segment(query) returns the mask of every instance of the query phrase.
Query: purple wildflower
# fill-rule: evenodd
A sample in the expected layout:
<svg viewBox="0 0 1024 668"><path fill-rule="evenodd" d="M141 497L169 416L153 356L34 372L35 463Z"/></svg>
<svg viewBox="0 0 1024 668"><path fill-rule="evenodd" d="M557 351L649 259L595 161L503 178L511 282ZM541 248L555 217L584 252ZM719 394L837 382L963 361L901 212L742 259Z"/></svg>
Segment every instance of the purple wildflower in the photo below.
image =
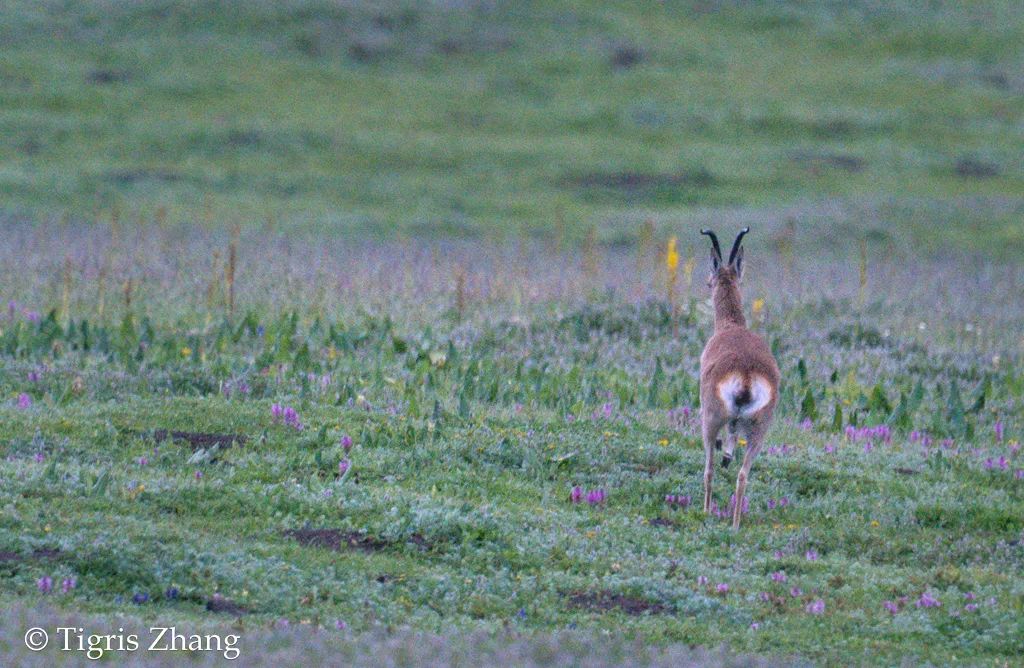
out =
<svg viewBox="0 0 1024 668"><path fill-rule="evenodd" d="M968 612L973 612L977 610L979 606L977 604L973 603L969 603L965 605L964 610Z"/></svg>
<svg viewBox="0 0 1024 668"><path fill-rule="evenodd" d="M797 587L792 587L789 592L792 598L797 598L803 595L803 593L801 589Z"/></svg>
<svg viewBox="0 0 1024 668"><path fill-rule="evenodd" d="M800 427L804 430L809 430L813 429L813 422L810 418L806 418L800 423Z"/></svg>
<svg viewBox="0 0 1024 668"><path fill-rule="evenodd" d="M1004 456L1000 456L998 460L997 459L997 464L1000 470L1007 470L1009 464L1007 458Z"/></svg>
<svg viewBox="0 0 1024 668"><path fill-rule="evenodd" d="M890 613L894 615L899 612L899 607L894 601L887 600L883 603L883 607Z"/></svg>
<svg viewBox="0 0 1024 668"><path fill-rule="evenodd" d="M33 370L28 373L27 378L29 382L36 383L40 381L41 376L39 372L35 370Z"/></svg>
<svg viewBox="0 0 1024 668"><path fill-rule="evenodd" d="M965 593L965 599L969 601L972 601L976 599L976 596L973 591L970 591Z"/></svg>
<svg viewBox="0 0 1024 668"><path fill-rule="evenodd" d="M707 577L703 575L701 575L697 577L697 584L702 586L707 585L709 581Z"/></svg>
<svg viewBox="0 0 1024 668"><path fill-rule="evenodd" d="M819 555L817 551L813 549L806 550L805 556L806 560L811 561L816 561L819 559Z"/></svg>
<svg viewBox="0 0 1024 668"><path fill-rule="evenodd" d="M345 433L340 440L340 444L345 453L349 453L352 447L353 443L352 437Z"/></svg>
<svg viewBox="0 0 1024 668"><path fill-rule="evenodd" d="M334 623L335 629L339 630L343 630L347 629L347 624L343 620L337 619Z"/></svg>
<svg viewBox="0 0 1024 668"><path fill-rule="evenodd" d="M283 407L278 403L274 403L271 408L272 420L277 423L283 419L284 411Z"/></svg>
<svg viewBox="0 0 1024 668"><path fill-rule="evenodd" d="M923 593L915 604L919 608L924 608L941 607L941 601L935 598L929 593L927 591Z"/></svg>
<svg viewBox="0 0 1024 668"><path fill-rule="evenodd" d="M349 469L351 464L349 459L345 458L339 461L339 474L343 476L347 473Z"/></svg>
<svg viewBox="0 0 1024 668"><path fill-rule="evenodd" d="M721 594L728 593L729 589L729 585L726 583L720 583L716 585L716 591Z"/></svg>
<svg viewBox="0 0 1024 668"><path fill-rule="evenodd" d="M1015 479L1020 480L1024 480L1024 469L1017 469L1015 473Z"/></svg>
<svg viewBox="0 0 1024 668"><path fill-rule="evenodd" d="M297 411L293 407L289 406L284 408L283 416L284 424L298 430L302 430L303 427L300 421Z"/></svg>
<svg viewBox="0 0 1024 668"><path fill-rule="evenodd" d="M40 452L37 452L34 456L33 458L36 463L42 463L45 461L45 457L44 453Z"/></svg>
<svg viewBox="0 0 1024 668"><path fill-rule="evenodd" d="M179 591L177 587L172 586L168 587L164 593L164 597L170 600L176 600L179 596Z"/></svg>
<svg viewBox="0 0 1024 668"><path fill-rule="evenodd" d="M772 598L771 594L768 592L762 591L759 595L759 599L763 602L770 602Z"/></svg>
<svg viewBox="0 0 1024 668"><path fill-rule="evenodd" d="M203 472L199 470L195 470L194 476L197 481L202 479L203 477Z"/></svg>
<svg viewBox="0 0 1024 668"><path fill-rule="evenodd" d="M570 493L570 499L571 503L580 503L583 498L583 489L579 486L574 486Z"/></svg>
<svg viewBox="0 0 1024 668"><path fill-rule="evenodd" d="M1002 443L1004 435L1004 427L1002 421L995 421L994 428L995 440Z"/></svg>
<svg viewBox="0 0 1024 668"><path fill-rule="evenodd" d="M756 631L760 628L760 624L757 622L753 622L750 627L751 630Z"/></svg>
<svg viewBox="0 0 1024 668"><path fill-rule="evenodd" d="M787 581L787 577L784 571L778 571L771 574L772 581L777 582L781 582L783 583Z"/></svg>
<svg viewBox="0 0 1024 668"><path fill-rule="evenodd" d="M32 400L30 396L26 393L20 393L17 399L17 408L23 410L29 409L32 405Z"/></svg>
<svg viewBox="0 0 1024 668"><path fill-rule="evenodd" d="M76 578L72 577L67 577L62 580L61 585L61 589L62 593L67 594L76 587L77 583Z"/></svg>
<svg viewBox="0 0 1024 668"><path fill-rule="evenodd" d="M145 466L149 464L148 459L144 456L143 456L138 459L138 465L141 466Z"/></svg>
<svg viewBox="0 0 1024 668"><path fill-rule="evenodd" d="M37 587L40 592L44 594L47 594L51 592L53 587L53 582L51 576L43 576L37 580Z"/></svg>
<svg viewBox="0 0 1024 668"><path fill-rule="evenodd" d="M825 610L825 602L821 599L817 599L809 603L805 608L806 612L810 614L819 615L823 614Z"/></svg>

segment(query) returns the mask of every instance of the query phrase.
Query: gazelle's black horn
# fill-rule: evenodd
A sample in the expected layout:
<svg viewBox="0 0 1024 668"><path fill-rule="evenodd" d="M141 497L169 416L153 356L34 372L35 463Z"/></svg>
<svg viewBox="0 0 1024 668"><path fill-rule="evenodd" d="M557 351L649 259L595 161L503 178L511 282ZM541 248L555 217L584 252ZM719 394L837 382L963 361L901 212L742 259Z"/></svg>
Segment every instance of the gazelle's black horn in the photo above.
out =
<svg viewBox="0 0 1024 668"><path fill-rule="evenodd" d="M729 261L730 266L735 259L741 244L741 241L745 234L749 233L750 229L749 227L746 227L741 230L736 238L730 254Z"/></svg>
<svg viewBox="0 0 1024 668"><path fill-rule="evenodd" d="M701 229L701 234L709 236L713 245L714 251L719 259L720 260L722 259L722 255L721 250L718 239L714 232L710 230L705 229Z"/></svg>

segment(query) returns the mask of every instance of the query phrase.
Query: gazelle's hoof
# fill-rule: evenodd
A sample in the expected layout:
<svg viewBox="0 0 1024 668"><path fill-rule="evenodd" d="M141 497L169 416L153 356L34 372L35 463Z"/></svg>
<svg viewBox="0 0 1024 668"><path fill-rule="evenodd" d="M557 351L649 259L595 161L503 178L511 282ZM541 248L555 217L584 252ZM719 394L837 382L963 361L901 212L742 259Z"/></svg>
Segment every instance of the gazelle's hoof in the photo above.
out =
<svg viewBox="0 0 1024 668"><path fill-rule="evenodd" d="M715 443L715 449L717 450L721 450L722 448L722 439L718 438Z"/></svg>
<svg viewBox="0 0 1024 668"><path fill-rule="evenodd" d="M723 455L722 459L721 464L723 468L728 468L733 459L733 455Z"/></svg>

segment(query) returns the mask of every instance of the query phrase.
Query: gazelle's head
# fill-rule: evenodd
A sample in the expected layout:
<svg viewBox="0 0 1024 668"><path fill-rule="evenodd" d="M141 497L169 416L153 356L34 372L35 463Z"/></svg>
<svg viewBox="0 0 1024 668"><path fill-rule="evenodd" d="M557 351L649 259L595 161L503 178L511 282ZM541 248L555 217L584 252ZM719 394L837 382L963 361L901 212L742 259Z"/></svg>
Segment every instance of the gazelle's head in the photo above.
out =
<svg viewBox="0 0 1024 668"><path fill-rule="evenodd" d="M714 291L717 287L738 286L742 275L743 249L741 242L745 234L749 233L749 226L740 231L734 242L727 263L723 258L717 236L712 230L701 229L701 234L707 235L712 243L711 257L712 263L712 269L707 285Z"/></svg>

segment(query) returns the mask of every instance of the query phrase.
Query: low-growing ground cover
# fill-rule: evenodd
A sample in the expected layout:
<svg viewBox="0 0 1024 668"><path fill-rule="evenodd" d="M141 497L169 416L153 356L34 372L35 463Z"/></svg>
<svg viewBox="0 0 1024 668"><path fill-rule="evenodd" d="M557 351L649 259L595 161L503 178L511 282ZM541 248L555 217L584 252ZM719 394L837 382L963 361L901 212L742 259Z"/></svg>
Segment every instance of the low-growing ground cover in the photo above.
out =
<svg viewBox="0 0 1024 668"><path fill-rule="evenodd" d="M1020 283L1019 269L961 258L908 261L887 257L795 257L752 241L746 299L750 322L769 339L785 375L779 418L754 473L742 532L694 507L701 489L696 383L698 355L711 326L698 266L680 261L671 293L663 258L653 249L588 249L571 255L540 246L360 244L220 235L179 242L175 256L154 251L177 233L156 228L111 242L109 228L9 228L7 232L31 258L34 279L21 281L1 325L0 597L5 605L43 602L61 609L182 623L240 620L245 629L302 623L355 633L406 626L421 630L506 629L527 634L570 627L630 634L658 644L672 642L824 661L1002 661L1021 652L1024 491L1020 302L994 299ZM212 243L243 266L233 284L210 256ZM101 266L118 266L142 288L100 283ZM733 471L719 472L715 495L721 515L728 509ZM23 267L6 255L3 270L12 277ZM54 250L72 245L97 261Z"/></svg>

